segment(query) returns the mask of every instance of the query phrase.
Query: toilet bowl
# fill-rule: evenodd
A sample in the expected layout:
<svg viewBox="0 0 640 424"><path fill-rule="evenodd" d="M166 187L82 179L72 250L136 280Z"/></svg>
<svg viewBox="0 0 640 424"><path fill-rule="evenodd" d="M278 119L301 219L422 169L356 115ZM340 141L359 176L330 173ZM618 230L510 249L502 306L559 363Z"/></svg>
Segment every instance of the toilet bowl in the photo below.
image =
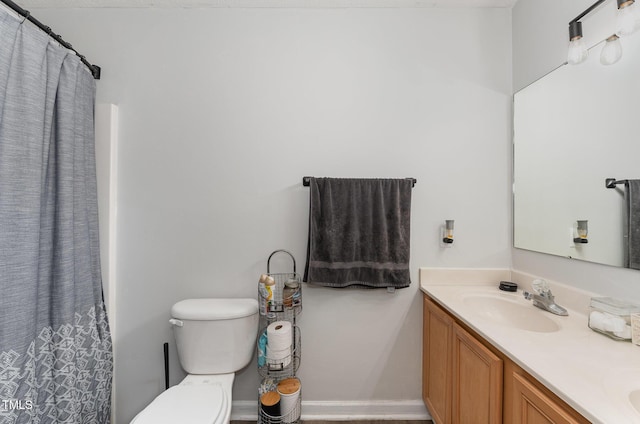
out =
<svg viewBox="0 0 640 424"><path fill-rule="evenodd" d="M230 420L232 397L232 389L235 372L247 366L251 359L254 351L258 328L258 302L254 299L187 299L173 305L171 312L172 318L170 322L173 328L179 360L182 368L189 374L178 384L168 389L159 395L130 422L133 424L228 424Z"/></svg>
<svg viewBox="0 0 640 424"><path fill-rule="evenodd" d="M235 373L220 375L189 375L180 383L168 389L155 398L151 403L132 420L131 424L169 423L200 424L229 424L231 412L231 393Z"/></svg>

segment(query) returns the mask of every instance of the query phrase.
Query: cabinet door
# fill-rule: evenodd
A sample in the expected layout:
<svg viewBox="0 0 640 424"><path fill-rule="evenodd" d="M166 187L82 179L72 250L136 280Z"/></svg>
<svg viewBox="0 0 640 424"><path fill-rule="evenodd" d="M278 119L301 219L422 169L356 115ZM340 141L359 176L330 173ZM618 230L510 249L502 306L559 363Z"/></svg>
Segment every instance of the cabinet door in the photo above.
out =
<svg viewBox="0 0 640 424"><path fill-rule="evenodd" d="M450 394L451 388L451 346L453 326L453 320L436 305L425 296L423 312L424 316L423 331L423 398L435 424L450 424L451 398Z"/></svg>
<svg viewBox="0 0 640 424"><path fill-rule="evenodd" d="M452 401L452 424L502 424L502 391L503 361L458 324L454 324L453 353L452 370L453 374Z"/></svg>
<svg viewBox="0 0 640 424"><path fill-rule="evenodd" d="M524 376L514 372L512 373L513 393L513 424L576 424L582 422L573 418L570 413L536 387Z"/></svg>

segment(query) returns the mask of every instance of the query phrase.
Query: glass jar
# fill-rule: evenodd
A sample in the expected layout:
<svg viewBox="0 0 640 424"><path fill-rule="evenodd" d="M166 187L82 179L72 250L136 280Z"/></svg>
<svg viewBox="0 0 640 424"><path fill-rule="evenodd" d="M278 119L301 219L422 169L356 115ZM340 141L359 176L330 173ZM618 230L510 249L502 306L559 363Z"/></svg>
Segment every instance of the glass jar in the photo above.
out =
<svg viewBox="0 0 640 424"><path fill-rule="evenodd" d="M589 313L589 327L593 330L616 340L627 341L631 341L631 326L630 315L633 313L640 313L640 306L617 299L608 297L591 298Z"/></svg>

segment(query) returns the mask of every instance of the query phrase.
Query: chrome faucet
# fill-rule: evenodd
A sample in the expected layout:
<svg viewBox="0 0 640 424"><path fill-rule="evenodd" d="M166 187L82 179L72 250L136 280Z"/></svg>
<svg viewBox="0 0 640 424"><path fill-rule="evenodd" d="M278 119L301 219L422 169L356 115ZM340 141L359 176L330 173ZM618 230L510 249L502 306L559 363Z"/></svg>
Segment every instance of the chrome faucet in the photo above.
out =
<svg viewBox="0 0 640 424"><path fill-rule="evenodd" d="M532 284L533 290L537 293L530 293L526 291L522 292L526 300L532 300L533 305L554 314L562 316L568 316L568 313L566 309L556 304L554 300L554 297L546 281L539 279L535 279Z"/></svg>

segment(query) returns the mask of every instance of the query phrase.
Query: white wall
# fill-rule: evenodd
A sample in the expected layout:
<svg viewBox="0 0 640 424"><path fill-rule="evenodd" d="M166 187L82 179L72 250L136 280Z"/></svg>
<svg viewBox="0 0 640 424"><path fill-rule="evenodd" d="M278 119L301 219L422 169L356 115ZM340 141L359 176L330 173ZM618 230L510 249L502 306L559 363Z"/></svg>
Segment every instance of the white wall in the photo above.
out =
<svg viewBox="0 0 640 424"><path fill-rule="evenodd" d="M118 183L117 179L118 171L117 161L118 121L118 110L116 106L111 104L97 104L95 108L95 148L97 187L99 214L100 259L103 288L103 293L107 314L110 319L109 324L112 341L118 338L115 322L116 310L116 266L117 242L116 238L117 232L117 191ZM115 410L115 403L112 397L112 416ZM114 362L114 367L118 366Z"/></svg>
<svg viewBox="0 0 640 424"><path fill-rule="evenodd" d="M513 75L514 89L518 90L560 65L566 58L568 39L568 23L594 2L590 0L520 0L513 9ZM513 248L513 268L536 275L545 276L553 280L565 282L587 290L622 298L634 299L640 301L640 275L638 271L578 261ZM588 45L593 45L607 34L613 32L613 14L615 10L615 2L605 2L598 11L583 20L583 29Z"/></svg>
<svg viewBox="0 0 640 424"><path fill-rule="evenodd" d="M270 252L281 247L293 252L302 271L306 249L309 190L301 185L302 176L417 177L412 206L412 286L391 295L383 291L339 290L303 287L301 376L305 401L421 399L421 304L417 268L423 266L508 267L510 262L510 205L511 16L509 9L425 9L41 9L36 14L104 70L98 85L98 101L119 105L118 268L116 366L118 423L125 423L163 389L162 342L171 342L173 385L181 379L168 320L172 303L188 297L256 297L256 282ZM258 378L254 362L237 374L233 400L255 400ZM442 249L438 242L440 224L446 219L456 219L456 242L451 249Z"/></svg>

